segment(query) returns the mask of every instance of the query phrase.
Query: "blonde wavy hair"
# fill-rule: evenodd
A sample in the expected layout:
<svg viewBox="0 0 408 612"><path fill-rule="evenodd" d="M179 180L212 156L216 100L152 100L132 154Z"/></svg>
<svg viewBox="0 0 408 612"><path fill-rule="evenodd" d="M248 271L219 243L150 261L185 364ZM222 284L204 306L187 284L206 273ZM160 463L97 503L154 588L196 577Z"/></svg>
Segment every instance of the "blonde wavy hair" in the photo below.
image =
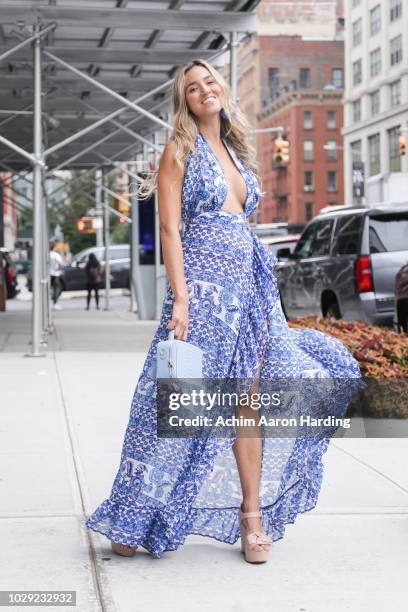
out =
<svg viewBox="0 0 408 612"><path fill-rule="evenodd" d="M187 104L185 91L186 75L194 66L202 66L210 73L220 86L223 92L223 106L224 112L220 113L221 127L221 135L235 151L244 164L254 172L259 180L255 149L248 141L248 132L250 127L246 117L238 107L232 103L230 87L221 74L207 62L202 59L196 59L177 70L172 88L173 108L173 130L169 140L174 140L176 145L175 160L184 173L185 162L190 152L195 153L195 141L199 130L194 116L190 111ZM140 199L147 199L156 188L157 182L158 168L140 183L137 194Z"/></svg>

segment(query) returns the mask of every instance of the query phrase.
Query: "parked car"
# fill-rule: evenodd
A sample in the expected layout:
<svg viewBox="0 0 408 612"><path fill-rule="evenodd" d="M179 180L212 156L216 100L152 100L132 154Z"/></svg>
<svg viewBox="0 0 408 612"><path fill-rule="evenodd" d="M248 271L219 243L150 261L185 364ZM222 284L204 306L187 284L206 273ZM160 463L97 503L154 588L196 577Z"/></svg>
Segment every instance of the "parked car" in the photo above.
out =
<svg viewBox="0 0 408 612"><path fill-rule="evenodd" d="M6 293L7 291L6 299L11 299L15 297L18 293L16 276L13 262L11 258L10 253L6 248L0 246L0 250L2 253L2 263L4 270L4 277L6 281Z"/></svg>
<svg viewBox="0 0 408 612"><path fill-rule="evenodd" d="M297 244L293 254L286 253L287 259L278 262L276 269L279 280L283 307L288 318L312 314L364 321L382 325L393 325L395 305L394 291L396 274L408 258L408 203L380 205L373 208L345 206L334 207L329 211L320 214L308 223Z"/></svg>
<svg viewBox="0 0 408 612"><path fill-rule="evenodd" d="M282 257L286 258L293 253L297 243L300 237L300 234L291 234L284 236L277 236L266 238L260 238L261 242L274 253L279 260Z"/></svg>
<svg viewBox="0 0 408 612"><path fill-rule="evenodd" d="M408 259L407 262L398 272L396 276L395 291L395 302L396 306L395 311L395 325L399 331L403 331L408 334Z"/></svg>
<svg viewBox="0 0 408 612"><path fill-rule="evenodd" d="M74 256L69 264L64 267L61 277L62 286L65 291L86 289L86 285L85 266L89 255L92 251L101 263L104 271L104 247L98 247L94 246L81 251ZM109 246L110 260L111 288L129 288L130 284L129 278L130 268L130 244L114 244ZM139 244L139 261L141 265L154 265L154 252L150 245ZM27 286L30 292L32 289L32 273L30 268L27 278ZM103 279L101 286L103 289L105 283ZM161 263L163 263L162 252L161 254Z"/></svg>
<svg viewBox="0 0 408 612"><path fill-rule="evenodd" d="M64 267L61 276L61 285L63 291L81 290L86 289L86 278L85 267L90 253L94 253L102 265L103 271L103 280L100 286L104 287L104 256L105 247L90 247L80 252L74 256L70 264ZM111 281L111 288L129 288L130 250L129 244L117 244L109 246L109 254Z"/></svg>

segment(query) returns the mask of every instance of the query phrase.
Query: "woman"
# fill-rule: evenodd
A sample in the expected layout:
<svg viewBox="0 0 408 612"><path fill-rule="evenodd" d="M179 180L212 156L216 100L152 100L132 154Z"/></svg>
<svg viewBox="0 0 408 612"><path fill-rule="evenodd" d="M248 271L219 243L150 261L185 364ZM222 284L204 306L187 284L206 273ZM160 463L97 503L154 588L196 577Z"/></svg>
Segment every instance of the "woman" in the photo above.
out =
<svg viewBox="0 0 408 612"><path fill-rule="evenodd" d="M293 522L297 514L312 509L316 504L322 473L321 458L328 444L328 438L263 439L257 422L248 437L237 427L235 436L206 439L165 439L156 435L157 414L155 374L157 342L167 339L169 330L175 330L176 338L200 346L204 352L203 377L248 379L254 382L249 391L256 392L261 377L267 379L301 376L306 369L354 381L345 394L325 398L342 415L361 379L358 364L340 342L318 331L289 329L283 314L273 270L276 260L250 229L246 219L257 209L260 193L255 173L254 152L246 141L247 122L237 107L232 113L229 88L220 74L205 61L197 60L178 70L173 87L174 113L174 131L162 154L157 179L162 247L169 284L158 328L152 342L135 390L118 471L110 495L88 519L86 526L109 537L114 552L131 557L140 545L157 557L182 545L188 534L204 535L232 544L241 536L246 561L265 562L272 541L283 537L286 523ZM155 176L141 189L144 195L152 192ZM181 217L186 231L180 239L179 227ZM240 405L238 409L244 415L253 409Z"/></svg>
<svg viewBox="0 0 408 612"><path fill-rule="evenodd" d="M89 310L92 290L94 290L95 294L96 308L99 309L99 297L98 290L100 285L102 269L101 265L99 261L94 253L90 253L85 267L86 277L87 282L86 285L88 293L87 294L87 304L86 309Z"/></svg>

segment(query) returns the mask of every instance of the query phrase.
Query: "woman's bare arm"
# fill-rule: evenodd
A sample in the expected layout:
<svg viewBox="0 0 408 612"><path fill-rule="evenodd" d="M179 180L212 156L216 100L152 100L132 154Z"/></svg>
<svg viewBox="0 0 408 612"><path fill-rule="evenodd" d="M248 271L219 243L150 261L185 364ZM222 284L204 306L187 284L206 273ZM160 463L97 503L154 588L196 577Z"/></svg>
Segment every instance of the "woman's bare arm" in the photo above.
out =
<svg viewBox="0 0 408 612"><path fill-rule="evenodd" d="M183 173L175 161L175 142L170 140L165 147L160 161L157 184L158 188L158 206L160 221L160 235L162 244L163 258L167 274L174 297L172 318L167 325L167 329L174 329L176 339L187 341L188 325L188 292L184 272L183 252L179 229L181 217L181 205Z"/></svg>

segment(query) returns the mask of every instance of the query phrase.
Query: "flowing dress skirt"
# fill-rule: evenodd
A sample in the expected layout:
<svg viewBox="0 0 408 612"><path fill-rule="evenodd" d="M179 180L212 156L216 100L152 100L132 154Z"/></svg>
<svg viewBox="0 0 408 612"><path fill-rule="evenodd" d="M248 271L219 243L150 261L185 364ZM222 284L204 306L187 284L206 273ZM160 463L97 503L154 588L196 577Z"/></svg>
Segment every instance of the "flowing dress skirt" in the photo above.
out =
<svg viewBox="0 0 408 612"><path fill-rule="evenodd" d="M340 341L315 330L290 329L282 311L277 283L273 270L276 260L247 226L245 216L224 211L200 213L189 225L182 239L186 280L189 293L189 326L187 340L204 350L203 378L251 378L256 374L262 357L261 379L296 378L307 370L320 371L327 376L352 380L346 391L326 398L328 409L342 415L361 382L359 365ZM159 324L152 341L134 392L119 465L109 498L103 501L86 521L86 526L117 542L130 546L143 546L156 558L181 546L189 534L198 534L232 544L240 537L237 514L242 498L239 476L232 448L234 437L169 439L157 437L156 374L156 344L168 336L167 324L172 316L173 294L168 286ZM316 504L322 480L322 457L329 442L328 438L263 438L260 500L265 531L275 540L283 537L286 523L293 523L298 514L312 509Z"/></svg>

